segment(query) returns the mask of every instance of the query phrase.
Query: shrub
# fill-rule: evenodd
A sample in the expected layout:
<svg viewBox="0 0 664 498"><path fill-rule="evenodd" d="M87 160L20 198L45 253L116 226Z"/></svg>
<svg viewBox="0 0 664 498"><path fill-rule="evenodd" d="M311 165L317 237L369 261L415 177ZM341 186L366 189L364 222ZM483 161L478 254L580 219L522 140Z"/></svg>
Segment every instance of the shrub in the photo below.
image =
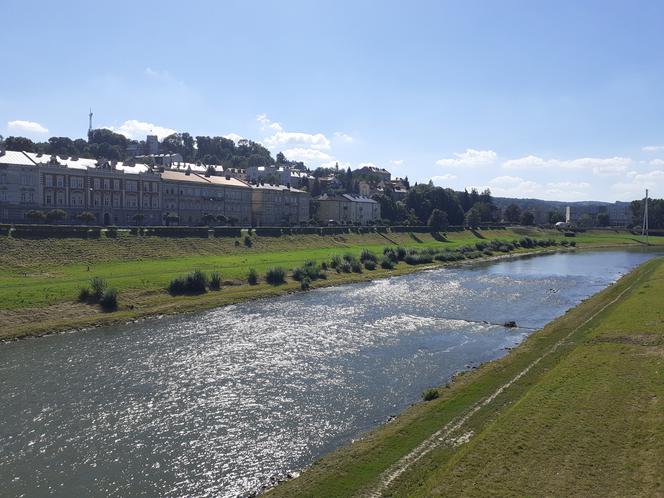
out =
<svg viewBox="0 0 664 498"><path fill-rule="evenodd" d="M340 256L338 255L333 255L331 260L330 267L336 269L340 267L342 263L342 260Z"/></svg>
<svg viewBox="0 0 664 498"><path fill-rule="evenodd" d="M350 263L356 259L354 255L350 253L345 253L343 256L343 260L348 262Z"/></svg>
<svg viewBox="0 0 664 498"><path fill-rule="evenodd" d="M569 244L570 246L575 247L576 247L576 241L570 241Z"/></svg>
<svg viewBox="0 0 664 498"><path fill-rule="evenodd" d="M210 275L209 286L210 290L220 290L221 286L221 276L218 272L214 272Z"/></svg>
<svg viewBox="0 0 664 498"><path fill-rule="evenodd" d="M99 302L100 305L103 310L108 312L116 310L118 306L117 297L117 290L113 288L109 288L104 291Z"/></svg>
<svg viewBox="0 0 664 498"><path fill-rule="evenodd" d="M250 285L256 285L258 282L258 275L255 269L254 268L250 268L248 274L247 280Z"/></svg>
<svg viewBox="0 0 664 498"><path fill-rule="evenodd" d="M407 252L405 248L401 247L397 247L395 251L396 256L398 261L401 261L405 259Z"/></svg>
<svg viewBox="0 0 664 498"><path fill-rule="evenodd" d="M311 280L307 277L305 277L301 280L300 285L301 290L309 290L311 286Z"/></svg>
<svg viewBox="0 0 664 498"><path fill-rule="evenodd" d="M387 269L389 270L394 269L394 263L391 259L386 257L381 260L380 264L382 269Z"/></svg>
<svg viewBox="0 0 664 498"><path fill-rule="evenodd" d="M350 263L347 261L343 261L339 267L338 268L338 272L349 273L352 271L351 263Z"/></svg>
<svg viewBox="0 0 664 498"><path fill-rule="evenodd" d="M88 302L90 299L90 292L89 288L85 287L84 287L80 289L78 297L78 301L81 302Z"/></svg>
<svg viewBox="0 0 664 498"><path fill-rule="evenodd" d="M350 264L352 272L357 273L362 273L362 263L357 260L353 260L355 261L350 262Z"/></svg>
<svg viewBox="0 0 664 498"><path fill-rule="evenodd" d="M322 262L321 265L321 269L324 270L328 270L329 268L328 263L326 262Z"/></svg>
<svg viewBox="0 0 664 498"><path fill-rule="evenodd" d="M405 256L404 260L407 264L414 265L432 263L433 259L431 255L425 254L410 253Z"/></svg>
<svg viewBox="0 0 664 498"><path fill-rule="evenodd" d="M93 277L90 281L90 286L91 290L89 294L90 301L95 302L99 302L103 295L107 287L107 281L99 277Z"/></svg>
<svg viewBox="0 0 664 498"><path fill-rule="evenodd" d="M364 262L364 267L368 270L372 271L376 269L376 262L372 260L368 260Z"/></svg>
<svg viewBox="0 0 664 498"><path fill-rule="evenodd" d="M247 248L251 248L253 244L253 242L250 236L249 235L245 235L244 240L244 244Z"/></svg>
<svg viewBox="0 0 664 498"><path fill-rule="evenodd" d="M265 278L268 283L272 285L279 285L285 283L286 271L281 267L274 267L267 270Z"/></svg>
<svg viewBox="0 0 664 498"><path fill-rule="evenodd" d="M194 294L200 294L205 293L207 289L208 281L206 274L198 269L184 276L172 279L168 287L169 293L173 295Z"/></svg>
<svg viewBox="0 0 664 498"><path fill-rule="evenodd" d="M360 258L359 258L361 262L365 262L370 261L374 263L377 261L377 256L373 253L367 249L362 249L361 253L360 254Z"/></svg>
<svg viewBox="0 0 664 498"><path fill-rule="evenodd" d="M425 401L431 401L438 398L439 394L437 389L428 389L422 393L422 399Z"/></svg>

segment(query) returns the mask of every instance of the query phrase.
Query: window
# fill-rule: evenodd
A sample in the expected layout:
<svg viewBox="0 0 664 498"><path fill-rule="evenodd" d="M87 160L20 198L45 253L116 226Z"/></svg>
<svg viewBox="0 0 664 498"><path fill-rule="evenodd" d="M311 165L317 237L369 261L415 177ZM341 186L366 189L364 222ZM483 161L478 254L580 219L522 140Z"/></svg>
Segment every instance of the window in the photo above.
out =
<svg viewBox="0 0 664 498"><path fill-rule="evenodd" d="M83 187L83 178L81 177L71 177L70 180L70 187L73 188L78 189L82 189Z"/></svg>
<svg viewBox="0 0 664 498"><path fill-rule="evenodd" d="M20 197L20 202L25 202L26 200L26 193L22 191Z"/></svg>
<svg viewBox="0 0 664 498"><path fill-rule="evenodd" d="M137 190L137 183L134 181L127 181L126 184L126 190L129 192L136 192Z"/></svg>
<svg viewBox="0 0 664 498"><path fill-rule="evenodd" d="M143 185L143 191L145 192L149 192L150 185L148 184L150 183L144 182Z"/></svg>
<svg viewBox="0 0 664 498"><path fill-rule="evenodd" d="M120 188L120 180L118 179L114 179L113 182L113 189L115 190L119 190Z"/></svg>
<svg viewBox="0 0 664 498"><path fill-rule="evenodd" d="M50 175L45 175L45 183L47 187L52 187L53 185L53 177Z"/></svg>
<svg viewBox="0 0 664 498"><path fill-rule="evenodd" d="M95 189L100 189L100 180L99 178L95 178L93 182L94 188Z"/></svg>
<svg viewBox="0 0 664 498"><path fill-rule="evenodd" d="M52 198L51 194L47 194L46 197L46 203L47 205L51 205L52 203Z"/></svg>
<svg viewBox="0 0 664 498"><path fill-rule="evenodd" d="M110 180L108 179L104 179L103 183L104 187L102 187L106 190L109 190L110 188Z"/></svg>
<svg viewBox="0 0 664 498"><path fill-rule="evenodd" d="M0 190L0 201L6 201L7 199L7 192L4 190Z"/></svg>
<svg viewBox="0 0 664 498"><path fill-rule="evenodd" d="M152 184L152 192L158 192L159 187L158 183L154 182Z"/></svg>
<svg viewBox="0 0 664 498"><path fill-rule="evenodd" d="M60 176L57 176L56 179L57 187L62 188L64 187L64 177Z"/></svg>

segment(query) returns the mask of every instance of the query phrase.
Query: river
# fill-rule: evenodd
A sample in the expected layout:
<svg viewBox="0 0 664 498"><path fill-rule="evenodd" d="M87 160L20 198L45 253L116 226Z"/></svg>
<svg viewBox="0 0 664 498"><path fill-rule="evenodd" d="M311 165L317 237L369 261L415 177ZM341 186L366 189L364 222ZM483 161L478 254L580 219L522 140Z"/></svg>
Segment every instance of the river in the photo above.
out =
<svg viewBox="0 0 664 498"><path fill-rule="evenodd" d="M565 253L513 259L426 271L377 281L323 289L178 316L0 344L0 496L240 496L289 471L301 470L316 458L361 435L420 399L423 389L446 383L454 373L502 356L531 333L655 254L636 251L614 251ZM520 327L509 330L500 324L514 319Z"/></svg>

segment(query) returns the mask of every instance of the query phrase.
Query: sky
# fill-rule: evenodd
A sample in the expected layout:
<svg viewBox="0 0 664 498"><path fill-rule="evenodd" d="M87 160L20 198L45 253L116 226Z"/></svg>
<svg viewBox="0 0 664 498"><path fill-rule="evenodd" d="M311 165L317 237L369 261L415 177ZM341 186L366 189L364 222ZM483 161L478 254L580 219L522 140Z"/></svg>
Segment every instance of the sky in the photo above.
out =
<svg viewBox="0 0 664 498"><path fill-rule="evenodd" d="M252 139L313 168L326 165L355 168L368 163L389 169L394 175L456 189L489 187L494 195L570 201L580 200L625 201L643 197L645 187L655 196L664 198L664 1L417 1L368 0L190 1L39 2L28 0L1 0L0 135L23 135L39 141L52 136L86 137L89 109L94 110L94 127L107 127L137 140L152 132L162 137L174 131Z"/></svg>

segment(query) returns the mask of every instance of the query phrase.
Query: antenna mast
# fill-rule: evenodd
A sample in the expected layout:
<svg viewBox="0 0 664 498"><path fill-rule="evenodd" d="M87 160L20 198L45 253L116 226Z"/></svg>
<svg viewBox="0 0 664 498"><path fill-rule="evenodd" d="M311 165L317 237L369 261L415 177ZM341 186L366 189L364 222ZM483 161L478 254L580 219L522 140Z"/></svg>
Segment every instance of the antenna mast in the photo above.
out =
<svg viewBox="0 0 664 498"><path fill-rule="evenodd" d="M649 193L647 188L646 190L645 203L643 223L642 232L642 237L644 237L645 235L646 245L649 245L649 233L648 210L648 199Z"/></svg>
<svg viewBox="0 0 664 498"><path fill-rule="evenodd" d="M92 121L93 113L90 107L89 118L89 132L92 131Z"/></svg>

